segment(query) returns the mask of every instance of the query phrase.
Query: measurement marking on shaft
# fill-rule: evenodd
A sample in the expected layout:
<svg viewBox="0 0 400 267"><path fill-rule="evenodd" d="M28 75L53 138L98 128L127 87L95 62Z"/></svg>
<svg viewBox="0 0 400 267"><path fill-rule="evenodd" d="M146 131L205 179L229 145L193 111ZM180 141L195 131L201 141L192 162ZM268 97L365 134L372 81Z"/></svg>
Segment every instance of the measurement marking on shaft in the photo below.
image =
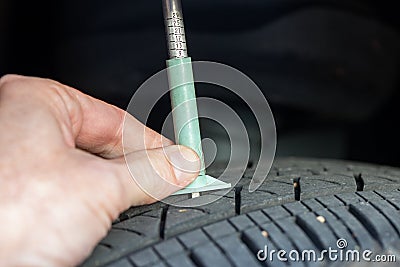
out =
<svg viewBox="0 0 400 267"><path fill-rule="evenodd" d="M185 34L183 33L170 33L167 35L174 35L181 36L185 36Z"/></svg>

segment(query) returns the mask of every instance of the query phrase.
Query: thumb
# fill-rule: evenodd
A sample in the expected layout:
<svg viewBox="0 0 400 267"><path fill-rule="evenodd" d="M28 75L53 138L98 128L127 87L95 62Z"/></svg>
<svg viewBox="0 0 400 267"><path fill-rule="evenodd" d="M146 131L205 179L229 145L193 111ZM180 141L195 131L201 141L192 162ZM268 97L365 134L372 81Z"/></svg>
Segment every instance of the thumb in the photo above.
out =
<svg viewBox="0 0 400 267"><path fill-rule="evenodd" d="M192 150L183 146L175 145L171 146L152 149L139 151L125 155L126 166L121 166L126 175L120 177L125 180L127 193L130 205L139 205L151 203L155 201L160 200L185 187L191 183L198 175L200 167L200 161L198 155Z"/></svg>

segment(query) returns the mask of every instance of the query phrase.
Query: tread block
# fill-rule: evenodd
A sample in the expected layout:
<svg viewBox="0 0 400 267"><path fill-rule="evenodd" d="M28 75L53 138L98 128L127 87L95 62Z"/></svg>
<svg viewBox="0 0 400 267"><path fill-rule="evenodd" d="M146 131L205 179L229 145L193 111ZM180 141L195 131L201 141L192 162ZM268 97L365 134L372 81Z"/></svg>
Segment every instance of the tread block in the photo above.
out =
<svg viewBox="0 0 400 267"><path fill-rule="evenodd" d="M160 259L157 254L156 254L152 248L148 248L133 254L129 257L131 261L135 264L135 266L141 267L145 266L150 265L159 261L160 261Z"/></svg>
<svg viewBox="0 0 400 267"><path fill-rule="evenodd" d="M216 239L220 237L232 234L236 232L236 230L226 221L222 221L205 227L203 227L203 229L211 238Z"/></svg>
<svg viewBox="0 0 400 267"><path fill-rule="evenodd" d="M265 191L262 190L266 190L265 188L261 188L253 193L249 193L245 187L242 191L241 196L242 196L241 201L241 210L245 213L251 211L258 208L262 208L269 204L270 203L272 203L281 204L285 199L287 203L288 202L295 198L291 195L289 195L284 198L279 199L278 200L274 194L278 194L280 193L275 193L276 191L275 189L273 195L269 190Z"/></svg>
<svg viewBox="0 0 400 267"><path fill-rule="evenodd" d="M292 217L288 217L290 218L286 218L279 220L279 225L283 231L291 241L294 245L294 247L298 249L300 251L309 250L313 250L318 251L317 247L312 242L310 239L299 226L295 223L295 219ZM321 265L317 262L307 262L308 266L313 267L319 266ZM296 262L292 265L295 266Z"/></svg>
<svg viewBox="0 0 400 267"><path fill-rule="evenodd" d="M239 216L235 217L234 217L230 219L229 220L238 231L242 231L246 229L254 226L254 223L250 220L248 216L244 215Z"/></svg>
<svg viewBox="0 0 400 267"><path fill-rule="evenodd" d="M114 249L116 248L133 247L140 247L140 241L142 241L142 239L140 235L125 230L115 229L111 229L109 233L101 242L101 243L106 244L110 246Z"/></svg>
<svg viewBox="0 0 400 267"><path fill-rule="evenodd" d="M344 206L344 202L343 204L341 201L334 197L330 196L323 196L321 197L316 197L316 200L326 207L331 207Z"/></svg>
<svg viewBox="0 0 400 267"><path fill-rule="evenodd" d="M275 225L270 223L271 224L266 224L261 226L268 234L268 236L276 246L278 250L284 250L288 252L292 250L296 248L295 247L290 241L286 235L282 233L280 229ZM296 266L304 266L304 263L299 261L300 262L296 262ZM289 255L285 255L286 258Z"/></svg>
<svg viewBox="0 0 400 267"><path fill-rule="evenodd" d="M351 232L352 235L357 242L361 247L364 250L368 249L376 252L379 247L376 241L372 238L370 234L362 224L355 217L351 215L346 207L333 207L328 209L337 217L342 221Z"/></svg>
<svg viewBox="0 0 400 267"><path fill-rule="evenodd" d="M198 227L205 225L209 220L217 221L225 218L234 216L235 212L234 205L235 207L234 199L222 198L212 203L196 208L184 208L170 207L168 211L165 229L165 236L167 237L182 233L192 229ZM198 198L192 199L194 200L202 198L207 196L201 196Z"/></svg>
<svg viewBox="0 0 400 267"><path fill-rule="evenodd" d="M258 210L258 211L251 212L246 215L253 220L253 221L259 225L269 222L270 222L270 220L262 211Z"/></svg>
<svg viewBox="0 0 400 267"><path fill-rule="evenodd" d="M179 255L174 255L174 257L171 257L166 260L168 266L173 267L194 267L196 266L189 257L185 254L177 254Z"/></svg>
<svg viewBox="0 0 400 267"><path fill-rule="evenodd" d="M179 235L178 238L184 245L185 247L190 249L196 246L209 242L209 240L205 233L201 230L199 229L195 229L197 230L192 231L182 234Z"/></svg>
<svg viewBox="0 0 400 267"><path fill-rule="evenodd" d="M133 267L127 259L122 259L108 265L106 266L109 267Z"/></svg>
<svg viewBox="0 0 400 267"><path fill-rule="evenodd" d="M277 220L282 218L290 216L290 213L281 206L274 206L276 207L272 207L265 209L263 209L263 211L267 216L273 220Z"/></svg>
<svg viewBox="0 0 400 267"><path fill-rule="evenodd" d="M316 250L317 249L315 245L302 229L295 223L295 219L292 217L288 218L286 218L279 220L279 224L283 230L290 238L295 245L299 250L308 250L312 249Z"/></svg>
<svg viewBox="0 0 400 267"><path fill-rule="evenodd" d="M147 267L166 267L168 266L164 263L162 262L159 262L155 263Z"/></svg>
<svg viewBox="0 0 400 267"><path fill-rule="evenodd" d="M200 246L193 249L192 254L192 258L194 262L200 266L208 267L223 266L232 266L232 265L224 255L214 244L210 243L209 244Z"/></svg>
<svg viewBox="0 0 400 267"><path fill-rule="evenodd" d="M153 212L158 210L162 205L162 203L158 202L148 205L144 205L136 207L132 207L122 213L123 217L130 218L136 217L146 213L146 212L153 211Z"/></svg>
<svg viewBox="0 0 400 267"><path fill-rule="evenodd" d="M99 246L96 246L91 255L82 265L83 266L98 266L105 262L107 262L107 256L112 252L111 248L106 247L102 245L97 245Z"/></svg>
<svg viewBox="0 0 400 267"><path fill-rule="evenodd" d="M360 170L360 172L364 181L366 185L365 190L369 190L368 186L370 185L377 184L384 184L382 185L391 184L398 184L400 179L399 178L399 177L389 175L378 172L375 170L372 172L367 172L364 170Z"/></svg>
<svg viewBox="0 0 400 267"><path fill-rule="evenodd" d="M267 252L268 254L266 259L264 263L268 265L272 262L269 261L269 252L272 250L278 251L278 250L274 244L272 243L270 239L264 236L263 237L262 229L261 231L258 227L256 228L252 228L244 231L242 237L243 241L250 250L255 256L261 250L265 250L266 246L268 251ZM286 266L285 262L277 261L276 258L273 262L274 266ZM263 256L265 255L260 255Z"/></svg>
<svg viewBox="0 0 400 267"><path fill-rule="evenodd" d="M365 203L366 201L360 196L356 194L352 193L345 193L343 194L338 194L337 197L340 201L342 201L347 205L349 205L353 203Z"/></svg>
<svg viewBox="0 0 400 267"><path fill-rule="evenodd" d="M314 242L320 250L330 247L335 247L337 239L329 228L323 223L317 220L315 214L311 213L312 214L301 214L296 216L296 223L305 231L307 235L309 235Z"/></svg>
<svg viewBox="0 0 400 267"><path fill-rule="evenodd" d="M286 176L294 178L294 177L303 176L310 176L314 174L308 170L304 169L279 169L277 172L278 175L279 173L279 176Z"/></svg>
<svg viewBox="0 0 400 267"><path fill-rule="evenodd" d="M370 202L372 206L374 206L382 215L386 217L391 224L395 229L398 235L400 235L400 212L397 210L392 206L387 205L387 202L383 200L374 200Z"/></svg>
<svg viewBox="0 0 400 267"><path fill-rule="evenodd" d="M346 227L346 226L327 210L318 210L320 211L316 211L316 214L325 218L326 222L324 222L328 225L335 235L336 239L344 239L346 240L348 245L347 246L348 249L359 249L359 245L358 245L349 231Z"/></svg>
<svg viewBox="0 0 400 267"><path fill-rule="evenodd" d="M386 244L390 244L396 241L399 237L396 232L386 218L383 217L371 204L367 203L359 203L355 204L350 204L349 210L354 216L358 218L363 225L369 230L374 237L380 241L382 246L385 248Z"/></svg>
<svg viewBox="0 0 400 267"><path fill-rule="evenodd" d="M175 255L176 254L183 253L184 251L184 249L182 245L174 238L173 239L165 240L165 241L154 246L155 250L164 258L168 258Z"/></svg>
<svg viewBox="0 0 400 267"><path fill-rule="evenodd" d="M240 239L238 235L230 235L232 236L227 236L217 240L218 246L222 248L226 255L233 261L235 266L260 266L260 262L256 259L256 255L253 254L243 243Z"/></svg>
<svg viewBox="0 0 400 267"><path fill-rule="evenodd" d="M167 213L165 227L165 236L167 237L184 232L193 228L192 221L195 225L196 220L198 224L204 216L205 212L197 209L184 208L180 208L170 207Z"/></svg>
<svg viewBox="0 0 400 267"><path fill-rule="evenodd" d="M359 191L361 192L357 192L357 195L361 196L362 198L366 199L366 201L376 200L378 201L383 200L383 198L377 194L374 193L370 191Z"/></svg>
<svg viewBox="0 0 400 267"><path fill-rule="evenodd" d="M287 209L292 215L295 215L304 213L308 213L310 211L300 202L291 202L293 203L288 203L283 205L283 207Z"/></svg>
<svg viewBox="0 0 400 267"><path fill-rule="evenodd" d="M340 186L344 186L350 184L354 184L354 179L352 176L336 174L331 174L333 175L317 175L305 177L302 177L304 185L306 185L305 188L307 190L313 191L317 189L335 187Z"/></svg>
<svg viewBox="0 0 400 267"><path fill-rule="evenodd" d="M300 202L302 203L306 206L313 211L315 211L325 209L325 208L321 203L314 199L308 199Z"/></svg>
<svg viewBox="0 0 400 267"><path fill-rule="evenodd" d="M387 191L385 192L381 190L376 190L376 194L377 193L385 198L385 199L390 200L395 203L400 203L400 193L399 189L397 190L391 191L387 192Z"/></svg>

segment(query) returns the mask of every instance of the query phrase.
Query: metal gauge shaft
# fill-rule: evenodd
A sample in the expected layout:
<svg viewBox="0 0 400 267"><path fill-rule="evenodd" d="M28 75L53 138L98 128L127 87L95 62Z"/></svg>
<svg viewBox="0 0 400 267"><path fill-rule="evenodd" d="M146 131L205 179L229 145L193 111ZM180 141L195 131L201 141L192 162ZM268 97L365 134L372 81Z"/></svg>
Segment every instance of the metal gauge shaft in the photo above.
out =
<svg viewBox="0 0 400 267"><path fill-rule="evenodd" d="M188 57L184 25L181 4L180 0L163 0L163 10L166 30L168 47L169 55L170 58L183 58Z"/></svg>

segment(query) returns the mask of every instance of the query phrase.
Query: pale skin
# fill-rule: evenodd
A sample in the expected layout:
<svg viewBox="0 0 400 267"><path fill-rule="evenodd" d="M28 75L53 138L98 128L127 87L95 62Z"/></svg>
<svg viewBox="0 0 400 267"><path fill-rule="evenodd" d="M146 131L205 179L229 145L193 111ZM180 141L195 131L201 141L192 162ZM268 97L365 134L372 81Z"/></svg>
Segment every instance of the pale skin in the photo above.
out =
<svg viewBox="0 0 400 267"><path fill-rule="evenodd" d="M75 89L51 80L13 75L7 75L0 79L0 181L0 266L73 266L82 262L91 252L97 243L107 234L112 222L125 210L132 206L152 203L167 196L192 182L197 176L200 165L197 155L190 149L175 145L169 140L148 128L131 116L118 108L86 95ZM127 133L122 141L123 128ZM145 191L141 185L145 185Z"/></svg>

